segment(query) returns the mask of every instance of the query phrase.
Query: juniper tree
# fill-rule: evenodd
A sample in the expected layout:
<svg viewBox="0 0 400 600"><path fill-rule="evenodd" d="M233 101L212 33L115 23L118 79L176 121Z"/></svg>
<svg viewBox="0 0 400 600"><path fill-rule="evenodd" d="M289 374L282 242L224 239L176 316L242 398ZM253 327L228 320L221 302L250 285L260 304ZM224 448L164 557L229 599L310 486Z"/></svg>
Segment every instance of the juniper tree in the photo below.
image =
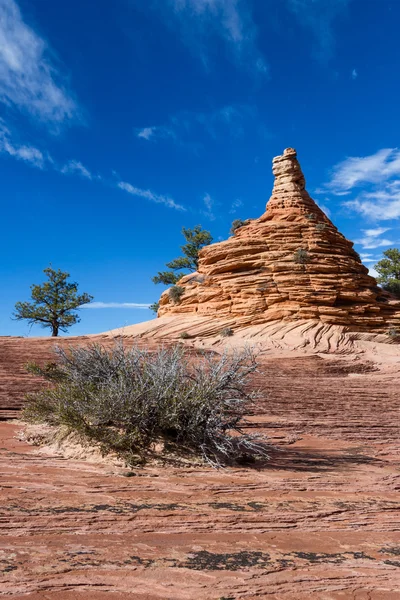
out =
<svg viewBox="0 0 400 600"><path fill-rule="evenodd" d="M78 294L78 283L68 282L69 273L48 267L43 271L49 280L42 284L33 284L31 287L31 294L32 302L17 302L15 306L15 312L12 317L16 320L26 320L31 324L37 323L44 327L50 328L54 337L58 336L59 331L66 332L69 327L79 322L80 318L76 312L81 305L89 303L93 300L92 296L86 293Z"/></svg>
<svg viewBox="0 0 400 600"><path fill-rule="evenodd" d="M198 267L198 260L199 252L204 246L209 245L212 241L212 237L210 232L203 229L200 225L196 225L193 229L182 228L182 233L187 243L181 246L183 256L177 258L166 264L169 271L160 272L151 279L156 284L161 283L165 285L174 285L183 276L186 271L195 272Z"/></svg>
<svg viewBox="0 0 400 600"><path fill-rule="evenodd" d="M379 275L377 278L377 282L381 284L384 289L400 297L400 249L392 248L383 252L384 258L379 261L375 266L375 268Z"/></svg>

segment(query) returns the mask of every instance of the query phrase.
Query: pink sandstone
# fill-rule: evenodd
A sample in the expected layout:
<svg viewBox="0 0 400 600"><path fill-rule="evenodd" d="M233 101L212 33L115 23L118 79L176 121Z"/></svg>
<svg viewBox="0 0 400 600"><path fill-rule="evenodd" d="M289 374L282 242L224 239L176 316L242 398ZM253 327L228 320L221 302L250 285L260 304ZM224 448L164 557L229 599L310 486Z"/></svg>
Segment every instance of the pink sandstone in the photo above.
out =
<svg viewBox="0 0 400 600"><path fill-rule="evenodd" d="M381 289L362 263L351 242L344 237L305 190L305 179L294 149L289 148L273 160L274 188L264 214L241 227L228 240L205 247L200 252L198 272L182 277L178 284L185 290L179 302L173 302L167 289L161 296L158 316L186 315L226 317L234 318L237 325L244 326L264 323L272 321L317 320L324 323L347 326L354 330L387 331L389 327L400 325L400 301Z"/></svg>

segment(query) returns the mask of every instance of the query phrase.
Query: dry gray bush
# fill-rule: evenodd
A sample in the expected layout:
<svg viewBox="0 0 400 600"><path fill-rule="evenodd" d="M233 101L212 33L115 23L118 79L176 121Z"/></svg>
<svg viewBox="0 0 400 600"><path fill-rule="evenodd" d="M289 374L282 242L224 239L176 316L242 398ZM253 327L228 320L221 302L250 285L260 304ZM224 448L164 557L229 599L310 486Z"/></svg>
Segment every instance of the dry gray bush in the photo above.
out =
<svg viewBox="0 0 400 600"><path fill-rule="evenodd" d="M303 264L303 265L309 262L310 262L311 258L306 249L300 248L295 252L294 257L294 262L298 264Z"/></svg>
<svg viewBox="0 0 400 600"><path fill-rule="evenodd" d="M220 333L221 336L224 337L230 337L234 335L234 332L232 328L227 327L223 329L222 329Z"/></svg>
<svg viewBox="0 0 400 600"><path fill-rule="evenodd" d="M139 457L146 458L158 442L162 441L167 451L196 454L215 466L247 457L267 456L267 445L263 437L245 432L245 416L254 397L245 390L248 378L258 368L254 352L250 349L223 354L205 353L195 357L181 345L150 352L134 346L128 349L120 342L110 351L99 345L56 349L57 362L43 368L32 364L28 369L53 383L52 387L31 395L23 415L29 422L43 422L57 426L64 426L99 444L104 452L117 451L132 463Z"/></svg>
<svg viewBox="0 0 400 600"><path fill-rule="evenodd" d="M169 296L174 303L179 303L181 299L181 297L184 293L185 289L184 288L180 286L174 285L169 290Z"/></svg>

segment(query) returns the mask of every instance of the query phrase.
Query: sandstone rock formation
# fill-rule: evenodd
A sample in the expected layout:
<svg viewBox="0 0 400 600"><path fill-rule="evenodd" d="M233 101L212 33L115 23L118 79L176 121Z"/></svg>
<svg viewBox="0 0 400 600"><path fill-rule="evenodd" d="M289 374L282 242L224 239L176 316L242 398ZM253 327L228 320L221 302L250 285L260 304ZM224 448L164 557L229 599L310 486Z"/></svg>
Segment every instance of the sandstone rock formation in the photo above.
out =
<svg viewBox="0 0 400 600"><path fill-rule="evenodd" d="M185 290L177 303L171 300L168 289L162 294L158 316L187 315L226 317L233 318L238 326L259 324L279 320L316 320L326 323L348 326L356 330L386 331L391 327L400 326L400 302L377 286L375 279L368 275L368 271L353 248L353 243L345 238L316 204L305 189L305 179L293 148L289 148L273 160L274 188L264 214L236 230L228 240L201 249L198 272L183 277L177 284Z"/></svg>

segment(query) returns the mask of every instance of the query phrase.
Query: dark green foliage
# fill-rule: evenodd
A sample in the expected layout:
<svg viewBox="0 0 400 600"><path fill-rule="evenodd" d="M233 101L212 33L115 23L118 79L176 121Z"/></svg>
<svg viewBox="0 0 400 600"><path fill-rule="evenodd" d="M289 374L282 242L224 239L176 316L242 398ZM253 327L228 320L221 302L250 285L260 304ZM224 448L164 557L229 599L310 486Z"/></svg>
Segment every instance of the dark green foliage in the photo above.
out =
<svg viewBox="0 0 400 600"><path fill-rule="evenodd" d="M383 252L384 258L379 261L375 266L375 268L379 275L377 278L377 282L382 285L382 288L400 298L400 249L392 248Z"/></svg>
<svg viewBox="0 0 400 600"><path fill-rule="evenodd" d="M159 273L151 279L156 284L161 283L165 285L174 285L182 276L182 274L177 274L171 271L164 271Z"/></svg>
<svg viewBox="0 0 400 600"><path fill-rule="evenodd" d="M221 330L220 335L223 337L229 337L234 335L234 331L230 328L228 327Z"/></svg>
<svg viewBox="0 0 400 600"><path fill-rule="evenodd" d="M396 280L391 280L382 286L386 291L387 291L391 293L395 296L399 298L400 298L400 281Z"/></svg>
<svg viewBox="0 0 400 600"><path fill-rule="evenodd" d="M159 302L157 301L150 305L149 308L150 310L157 314L159 309Z"/></svg>
<svg viewBox="0 0 400 600"><path fill-rule="evenodd" d="M235 219L232 223L230 230L230 234L233 235L237 229L246 225L251 221L249 220Z"/></svg>
<svg viewBox="0 0 400 600"><path fill-rule="evenodd" d="M26 320L31 324L39 323L44 328L49 327L52 332L52 336L58 336L59 331L66 332L69 327L79 322L80 319L76 311L81 305L89 303L93 300L92 296L86 293L78 294L78 285L67 281L70 275L66 272L49 267L43 270L49 280L39 286L35 284L31 286L31 295L33 302L17 302L15 306L15 312L13 316L15 320Z"/></svg>
<svg viewBox="0 0 400 600"><path fill-rule="evenodd" d="M212 237L209 231L203 229L200 225L196 225L193 229L186 228L182 228L182 233L187 243L181 246L183 256L177 258L166 264L170 271L159 272L152 280L156 284L161 283L165 285L173 285L184 275L186 271L195 272L198 267L198 259L199 251L205 246L211 244Z"/></svg>
<svg viewBox="0 0 400 600"><path fill-rule="evenodd" d="M254 355L250 349L218 356L214 353L206 353L195 359L183 345L148 352L137 347L126 348L120 343L109 351L99 345L68 349L56 348L57 364L50 367L30 367L34 372L49 381L51 385L43 391L30 394L23 415L27 421L65 427L100 446L104 453L117 452L130 464L138 464L153 452L156 444L164 448L164 452L189 453L200 456L215 465L250 455L266 456L266 445L262 438L245 432L244 416L252 399L245 390L248 376L258 368Z"/></svg>
<svg viewBox="0 0 400 600"><path fill-rule="evenodd" d="M298 249L294 255L294 262L298 264L307 264L311 259L311 258L308 252L304 249Z"/></svg>
<svg viewBox="0 0 400 600"><path fill-rule="evenodd" d="M185 289L184 288L180 286L174 285L169 290L169 296L174 303L179 303L181 299L181 297L184 293Z"/></svg>
<svg viewBox="0 0 400 600"><path fill-rule="evenodd" d="M183 332L181 332L179 337L182 339L190 339L191 337L189 333L185 331Z"/></svg>

